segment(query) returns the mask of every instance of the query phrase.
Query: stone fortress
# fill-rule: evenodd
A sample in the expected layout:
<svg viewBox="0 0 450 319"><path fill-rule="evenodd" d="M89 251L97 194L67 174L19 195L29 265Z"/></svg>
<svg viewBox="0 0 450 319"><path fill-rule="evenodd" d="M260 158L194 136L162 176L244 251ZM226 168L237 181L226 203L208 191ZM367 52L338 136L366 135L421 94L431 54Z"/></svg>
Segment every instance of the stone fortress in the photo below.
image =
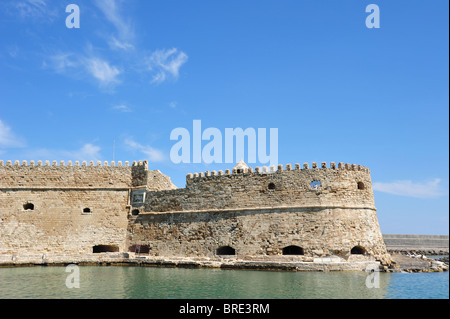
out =
<svg viewBox="0 0 450 319"><path fill-rule="evenodd" d="M54 162L0 162L0 261L39 263L111 260L126 262L135 258L161 264L189 262L219 267L226 265L244 268L252 263L260 265L289 264L297 270L313 270L323 266L330 270L362 270L373 264L386 268L393 265L386 248L378 223L369 168L358 165L328 163L297 164L274 167L250 168L242 161L231 170L187 174L185 188L178 188L159 170L149 170L147 161L118 163Z"/></svg>

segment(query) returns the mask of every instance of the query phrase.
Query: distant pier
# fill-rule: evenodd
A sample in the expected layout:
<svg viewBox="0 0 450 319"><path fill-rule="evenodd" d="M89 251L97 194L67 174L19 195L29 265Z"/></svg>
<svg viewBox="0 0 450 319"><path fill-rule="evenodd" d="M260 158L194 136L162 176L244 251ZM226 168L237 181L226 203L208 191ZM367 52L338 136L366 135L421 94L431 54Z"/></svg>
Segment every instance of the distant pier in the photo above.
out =
<svg viewBox="0 0 450 319"><path fill-rule="evenodd" d="M383 234L383 238L387 248L388 252L409 252L413 251L420 252L424 254L433 255L444 255L449 253L449 235L425 235L403 234Z"/></svg>

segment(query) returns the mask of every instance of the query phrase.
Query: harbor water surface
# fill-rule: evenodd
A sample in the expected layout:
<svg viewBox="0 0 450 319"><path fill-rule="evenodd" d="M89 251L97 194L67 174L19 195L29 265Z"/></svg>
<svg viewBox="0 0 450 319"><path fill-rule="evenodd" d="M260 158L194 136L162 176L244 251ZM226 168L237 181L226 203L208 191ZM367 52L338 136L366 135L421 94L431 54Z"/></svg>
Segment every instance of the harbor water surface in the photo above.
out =
<svg viewBox="0 0 450 319"><path fill-rule="evenodd" d="M349 298L366 299L380 298L399 299L449 299L449 272L431 273L383 273L349 272L284 272L241 270L197 269L138 267L102 267L88 266L78 267L79 275L79 288L68 288L67 282L73 283L73 272L66 272L66 267L41 267L7 268L0 269L0 299L51 299L55 298L64 299L256 299L307 299L334 298L345 299Z"/></svg>

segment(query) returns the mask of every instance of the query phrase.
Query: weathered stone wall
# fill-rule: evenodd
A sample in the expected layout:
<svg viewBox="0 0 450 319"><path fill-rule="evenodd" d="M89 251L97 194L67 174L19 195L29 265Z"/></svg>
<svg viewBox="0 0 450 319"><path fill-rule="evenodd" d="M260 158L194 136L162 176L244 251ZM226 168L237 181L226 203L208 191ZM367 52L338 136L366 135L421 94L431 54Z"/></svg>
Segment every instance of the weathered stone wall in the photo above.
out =
<svg viewBox="0 0 450 319"><path fill-rule="evenodd" d="M12 163L0 161L0 254L28 254L32 253L69 254L91 254L95 245L114 245L121 251L126 251L126 234L130 209L130 194L135 187L154 189L174 188L169 178L158 171L148 171L147 162L133 162L131 167L127 161L124 166L119 162L90 164L77 162L64 164L35 162ZM25 204L32 204L34 209L26 209ZM89 208L89 212L83 211Z"/></svg>
<svg viewBox="0 0 450 319"><path fill-rule="evenodd" d="M374 257L386 264L391 263L383 241L377 218L369 169L361 166L340 163L337 167L333 162L327 167L326 163L322 163L319 168L314 162L311 169L308 164L292 166L288 164L285 169L280 164L276 171L269 172L258 168L239 171L211 172L188 174L186 181L186 188L181 189L147 192L144 210L129 226L129 246L137 244L150 246L150 253L159 256L213 256L220 246L232 246L240 256L268 256L281 255L284 247L295 245L303 248L306 257L339 256L349 258L351 249L356 246L363 248L365 257ZM310 185L314 181L320 181L321 185L315 188Z"/></svg>
<svg viewBox="0 0 450 319"><path fill-rule="evenodd" d="M128 199L128 190L54 190L50 189L38 191L20 190L4 190L0 190L0 254L56 253L80 254L91 253L94 245L114 245L123 251L125 243L128 211L127 207ZM33 203L35 210L24 210L23 202ZM86 207L92 211L88 213L82 212Z"/></svg>
<svg viewBox="0 0 450 319"><path fill-rule="evenodd" d="M149 245L151 254L161 256L213 256L220 246L232 246L239 256L278 256L286 246L294 245L304 248L304 258L336 256L353 260L359 256L349 255L352 248L359 245L364 251L362 258L375 258L386 264L390 262L378 225L369 170L365 167L340 163L327 166L324 162L318 167L314 162L311 168L306 164L284 167L280 165L276 171L245 169L241 171L210 172L187 175L186 188L178 189L159 170L149 171L147 162L128 164L102 163L59 163L5 163L0 160L0 254L25 254L38 253L61 254L89 254L96 245L116 245L121 253L134 244ZM322 184L316 188L310 185L313 180ZM33 204L33 209L26 209L25 204ZM139 197L146 201L139 203Z"/></svg>
<svg viewBox="0 0 450 319"><path fill-rule="evenodd" d="M171 179L166 175L165 175L158 170L154 170L152 171L148 171L146 172L147 176L146 185L146 189L150 191L172 190L177 188L171 181Z"/></svg>
<svg viewBox="0 0 450 319"><path fill-rule="evenodd" d="M46 161L43 165L41 161L36 163L32 161L30 164L24 161L21 165L17 160L13 165L9 160L5 166L3 161L0 161L0 188L24 188L28 189L53 188L68 188L73 187L96 188L100 187L109 188L129 188L133 186L132 183L132 171L140 171L136 163L130 167L127 161L123 167L120 161L118 166L106 166L107 162L102 166L100 162L95 166L92 161L89 165L85 162L81 163L77 162L68 162L66 166L65 161L58 164L54 160L50 166L50 161ZM140 175L136 172L133 175L137 176ZM142 164L139 168L144 167Z"/></svg>
<svg viewBox="0 0 450 319"><path fill-rule="evenodd" d="M328 169L324 162L320 168L313 164L313 168L309 169L307 164L301 170L298 164L294 170L288 164L286 171L281 167L274 173L252 172L246 172L229 174L212 174L208 172L204 174L188 174L186 182L186 188L156 192L149 192L146 197L145 210L154 212L236 208L276 207L284 206L329 207L366 207L375 208L370 173L368 169L361 166L340 164L338 168L332 163ZM309 185L314 181L321 181L321 186L313 190ZM357 189L360 182L360 187L365 189Z"/></svg>
<svg viewBox="0 0 450 319"><path fill-rule="evenodd" d="M150 246L150 255L159 256L200 256L211 257L215 255L217 249L222 246L229 246L235 249L238 256L267 256L282 255L282 249L293 244L304 249L304 258L312 257L335 256L349 258L351 249L356 246L363 248L366 256L372 256L384 263L388 264L390 260L385 248L381 235L375 211L371 209L289 208L276 208L274 209L255 209L206 212L150 213L145 213L138 216L134 223L130 224L129 235L129 245L137 244Z"/></svg>

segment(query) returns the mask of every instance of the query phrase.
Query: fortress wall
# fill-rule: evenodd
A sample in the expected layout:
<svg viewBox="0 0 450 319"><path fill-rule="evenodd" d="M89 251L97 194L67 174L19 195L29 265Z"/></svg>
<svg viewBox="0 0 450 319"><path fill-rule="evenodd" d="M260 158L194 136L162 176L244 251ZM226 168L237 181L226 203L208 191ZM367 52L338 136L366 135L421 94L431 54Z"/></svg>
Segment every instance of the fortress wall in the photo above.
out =
<svg viewBox="0 0 450 319"><path fill-rule="evenodd" d="M151 254L163 256L213 256L219 246L231 246L242 256L279 256L285 246L294 245L302 247L306 257L338 255L349 259L349 249L358 245L365 248L366 256L390 263L378 225L369 170L365 167L340 163L337 167L333 162L327 167L326 163L299 166L281 165L271 172L257 168L240 171L210 172L187 175L186 188L178 189L159 170L149 171L147 162L120 163L81 163L32 162L0 162L0 254L90 254L95 245L115 245L121 253L137 243L151 246ZM320 181L322 185L315 190L310 187L311 181ZM139 202L139 198L146 198L144 203ZM83 212L84 208L89 208L90 212ZM141 213L135 216L136 209ZM30 210L28 204L34 205Z"/></svg>
<svg viewBox="0 0 450 319"><path fill-rule="evenodd" d="M48 162L6 162L0 161L0 254L52 253L57 254L91 254L95 245L113 245L118 247L120 251L126 251L126 235L130 206L130 193L134 187L146 187L150 190L172 189L176 187L170 182L170 178L158 171L149 171L147 162L121 163L82 163ZM32 204L34 209L27 209L26 204ZM90 212L83 212L84 208L89 208Z"/></svg>
<svg viewBox="0 0 450 319"><path fill-rule="evenodd" d="M62 254L92 253L92 247L96 245L117 245L121 250L125 249L126 228L128 221L127 216L128 190L118 191L104 190L66 191L56 190L34 191L25 190L17 191L2 191L0 193L0 254L6 254L49 253ZM24 210L23 202L33 203L34 210ZM91 213L83 213L83 208L89 208Z"/></svg>
<svg viewBox="0 0 450 319"><path fill-rule="evenodd" d="M146 179L147 190L151 191L155 191L168 190L177 189L177 188L171 181L170 177L167 176L162 173L158 170L154 170L152 171L147 171L146 174L147 181Z"/></svg>
<svg viewBox="0 0 450 319"><path fill-rule="evenodd" d="M7 188L37 188L41 189L54 188L61 188L65 189L70 188L127 188L143 186L147 186L147 190L153 190L176 189L176 186L172 184L169 177L163 174L158 170L148 170L148 165L147 161L133 162L130 167L129 162L108 163L92 162L73 163L70 161L66 164L63 160L60 163L47 161L30 162L24 161L21 163L16 160L14 164L9 160L5 165L4 161L0 161L0 189Z"/></svg>
<svg viewBox="0 0 450 319"><path fill-rule="evenodd" d="M336 166L332 164L327 168L324 162L319 169L313 162L313 168L309 168L306 163L301 170L298 164L293 170L288 164L285 171L282 166L272 173L265 173L257 169L253 172L234 173L209 172L198 174L187 174L186 188L182 189L151 192L146 195L145 211L161 212L168 211L182 211L212 209L291 206L322 207L368 207L375 208L370 173L367 168L349 164ZM323 184L317 189L311 189L310 185L311 181L319 181ZM364 185L364 189L358 189L358 181Z"/></svg>
<svg viewBox="0 0 450 319"><path fill-rule="evenodd" d="M7 188L76 188L80 187L87 188L128 188L144 182L146 178L144 165L139 166L135 162L133 166L129 166L127 161L123 167L121 162L108 164L108 162L102 163L98 161L96 167L93 162L88 163L70 162L66 163L53 161L51 165L49 161L35 163L32 160L29 164L25 161L20 164L17 160L13 165L10 160L6 164L0 160L0 189ZM132 177L136 178L135 182L132 181Z"/></svg>
<svg viewBox="0 0 450 319"><path fill-rule="evenodd" d="M94 245L116 245L122 252L125 248L126 231L130 188L147 182L146 163L133 163L131 167L127 161L123 166L121 162L115 163L82 163L48 162L6 162L0 161L0 254L52 253L65 254L91 253ZM34 209L26 209L25 204L32 204ZM92 212L86 213L82 211L87 207Z"/></svg>
<svg viewBox="0 0 450 319"><path fill-rule="evenodd" d="M249 256L271 256L282 255L282 249L290 245L295 245L304 248L304 258L336 255L345 258L349 258L351 249L355 246L361 246L366 250L366 254L387 264L391 261L386 252L380 231L375 211L370 209L274 208L276 209L257 209L199 212L153 213L144 213L138 216L134 223L130 223L128 235L128 245L140 244L150 246L150 255L159 256L179 256L210 257L214 256L217 248L224 246L229 246L235 249L238 257Z"/></svg>

